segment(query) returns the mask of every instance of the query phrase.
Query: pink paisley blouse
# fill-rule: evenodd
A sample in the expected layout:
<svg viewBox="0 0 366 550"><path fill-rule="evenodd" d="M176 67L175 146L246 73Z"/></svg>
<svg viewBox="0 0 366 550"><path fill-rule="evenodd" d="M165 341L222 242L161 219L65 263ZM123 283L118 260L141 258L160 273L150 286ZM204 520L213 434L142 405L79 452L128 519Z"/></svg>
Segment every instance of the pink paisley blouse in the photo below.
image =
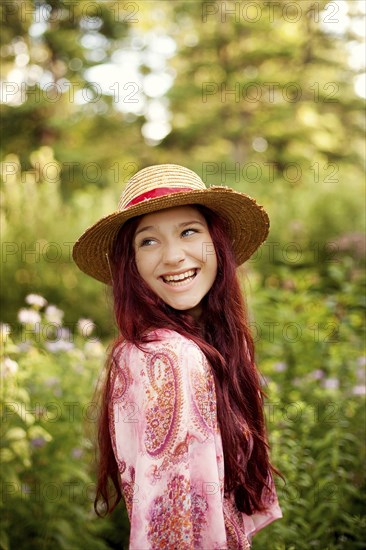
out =
<svg viewBox="0 0 366 550"><path fill-rule="evenodd" d="M130 550L189 550L193 549L212 550L238 550L250 548L251 536L275 519L282 517L274 487L268 511L248 516L238 511L232 499L224 498L224 468L222 443L217 421L215 387L210 365L201 350L194 342L171 330L159 329L150 332L161 341L143 344L145 352L125 341L115 350L112 370L109 414L111 439L119 470L121 486L130 522Z"/></svg>

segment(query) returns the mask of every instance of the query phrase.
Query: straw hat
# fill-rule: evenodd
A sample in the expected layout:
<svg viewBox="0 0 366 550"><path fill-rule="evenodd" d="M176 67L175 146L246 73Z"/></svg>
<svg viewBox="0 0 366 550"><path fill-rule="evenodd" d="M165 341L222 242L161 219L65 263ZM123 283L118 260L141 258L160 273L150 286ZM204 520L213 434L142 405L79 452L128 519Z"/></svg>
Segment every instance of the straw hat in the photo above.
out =
<svg viewBox="0 0 366 550"><path fill-rule="evenodd" d="M223 186L211 186L207 188L199 176L185 167L173 164L161 164L147 167L136 173L128 182L122 193L118 204L117 211L101 219L85 231L73 246L73 259L81 270L96 279L107 284L111 284L111 277L109 259L118 230L128 219L171 207L196 204L204 205L220 215L224 221L231 240L238 266L246 261L266 239L269 229L269 219L265 210L252 198L245 194Z"/></svg>

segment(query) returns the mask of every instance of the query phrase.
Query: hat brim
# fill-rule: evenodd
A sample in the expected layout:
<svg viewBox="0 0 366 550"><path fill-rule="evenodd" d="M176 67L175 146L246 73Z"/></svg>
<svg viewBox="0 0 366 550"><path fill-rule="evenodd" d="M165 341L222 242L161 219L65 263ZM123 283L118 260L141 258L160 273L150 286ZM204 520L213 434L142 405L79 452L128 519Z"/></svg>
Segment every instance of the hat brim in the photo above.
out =
<svg viewBox="0 0 366 550"><path fill-rule="evenodd" d="M117 232L124 223L131 218L171 207L195 204L206 206L223 218L232 244L236 260L238 266L248 260L266 239L269 231L269 219L265 210L250 196L222 186L212 186L205 189L174 193L160 197L148 199L123 211L118 211L104 217L86 230L76 242L73 248L73 258L75 262L82 271L92 277L106 284L112 283L107 254L110 257Z"/></svg>

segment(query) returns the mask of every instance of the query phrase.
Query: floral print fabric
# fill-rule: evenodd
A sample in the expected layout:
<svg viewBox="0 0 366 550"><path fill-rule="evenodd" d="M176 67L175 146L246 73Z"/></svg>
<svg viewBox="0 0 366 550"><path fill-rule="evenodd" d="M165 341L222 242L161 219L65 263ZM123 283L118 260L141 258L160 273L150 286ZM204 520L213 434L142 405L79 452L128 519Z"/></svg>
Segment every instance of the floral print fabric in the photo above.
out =
<svg viewBox="0 0 366 550"><path fill-rule="evenodd" d="M205 356L195 343L172 330L158 329L151 333L161 341L143 344L144 351L125 341L115 350L112 370L109 414L111 439L120 474L121 485L130 521L130 550L189 550L193 549L212 550L243 550L250 547L247 538L275 519L282 516L274 489L271 498L271 506L267 512L247 516L238 511L233 501L224 498L224 468L222 443L217 421L215 387L211 368Z"/></svg>

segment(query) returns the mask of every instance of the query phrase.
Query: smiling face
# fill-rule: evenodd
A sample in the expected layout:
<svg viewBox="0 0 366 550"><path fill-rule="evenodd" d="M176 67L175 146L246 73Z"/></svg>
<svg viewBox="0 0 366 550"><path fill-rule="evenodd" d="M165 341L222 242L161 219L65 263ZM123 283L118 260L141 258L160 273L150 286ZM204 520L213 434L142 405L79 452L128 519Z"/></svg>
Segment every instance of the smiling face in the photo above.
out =
<svg viewBox="0 0 366 550"><path fill-rule="evenodd" d="M134 237L134 245L136 265L140 275L150 288L166 303L175 309L191 313L194 317L198 318L201 312L200 302L210 289L216 277L217 271L217 260L214 247L205 218L196 208L189 206L181 206L162 210L143 216L136 229Z"/></svg>

